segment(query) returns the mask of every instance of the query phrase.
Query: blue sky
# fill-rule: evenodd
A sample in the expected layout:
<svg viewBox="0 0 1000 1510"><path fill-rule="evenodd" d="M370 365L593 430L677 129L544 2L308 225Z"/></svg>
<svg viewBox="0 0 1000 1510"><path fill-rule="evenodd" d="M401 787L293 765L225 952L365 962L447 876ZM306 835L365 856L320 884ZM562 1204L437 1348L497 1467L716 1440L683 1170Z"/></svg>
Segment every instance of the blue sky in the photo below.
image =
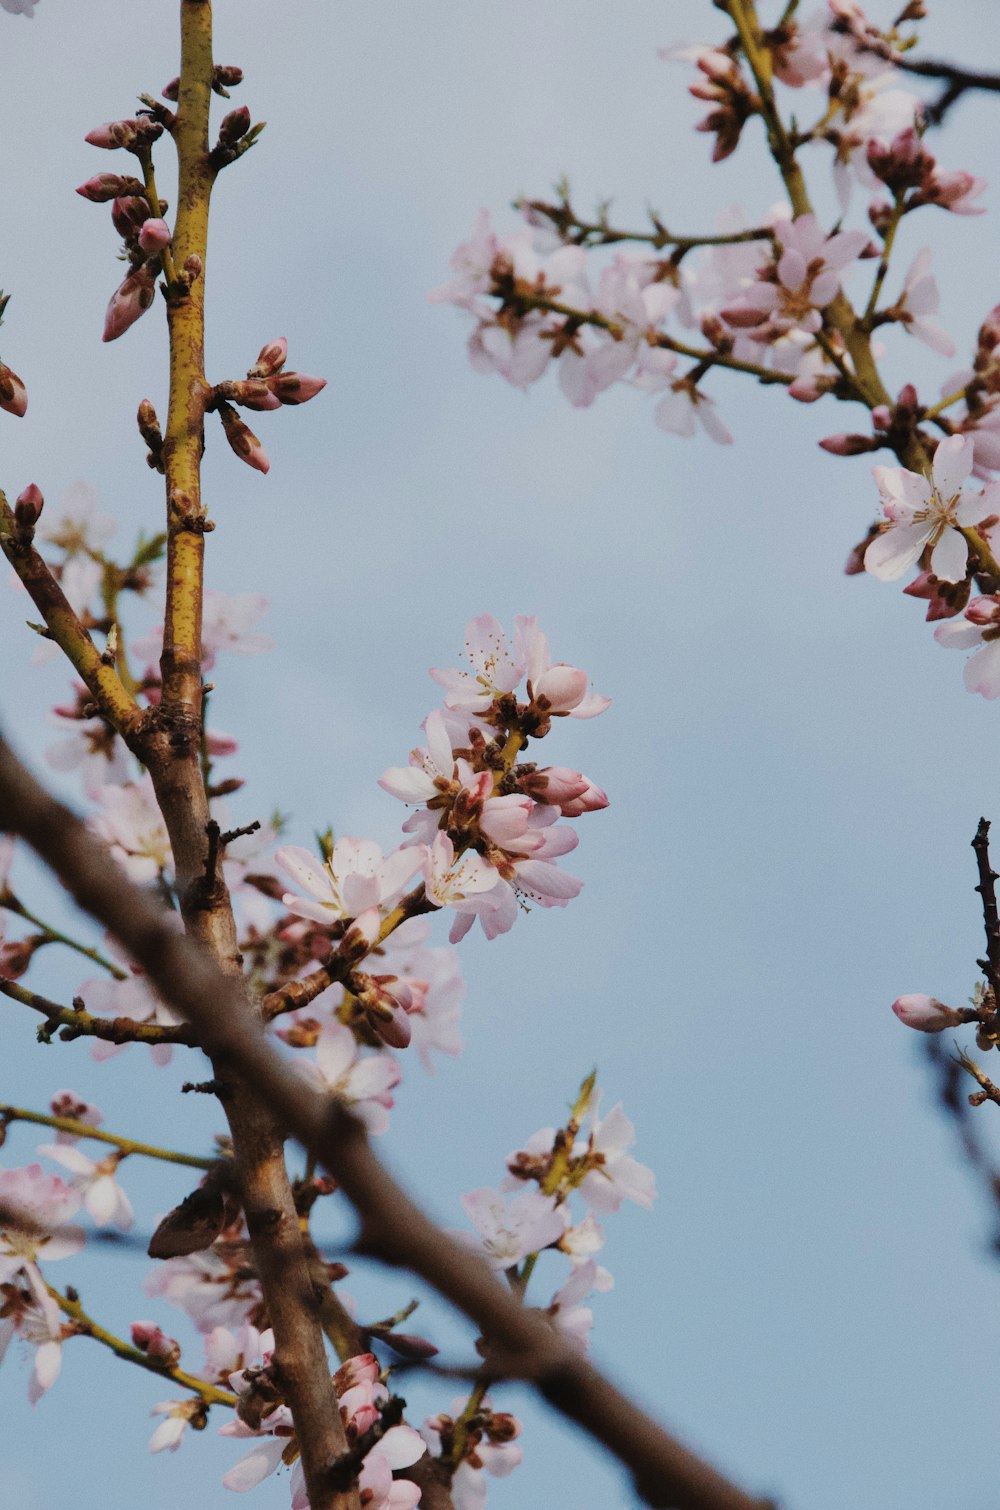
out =
<svg viewBox="0 0 1000 1510"><path fill-rule="evenodd" d="M815 442L845 421L830 405L808 409L725 375L711 386L737 445L680 442L657 430L643 396L618 389L577 413L547 381L526 396L468 370L461 316L425 301L480 205L513 230L509 200L568 173L581 208L613 195L617 215L636 224L650 202L674 228L705 229L734 200L756 214L780 197L757 135L712 172L684 71L658 62L656 47L722 31L710 5L509 0L503 8L430 0L408 6L217 0L217 59L245 67L240 100L269 125L258 147L219 182L208 271L210 377L241 375L266 338L288 336L291 365L329 377L329 389L307 408L254 417L273 467L260 478L211 435L204 478L212 516L209 586L267 592L274 656L219 663L216 720L241 740L238 822L282 808L296 843L325 825L395 843L401 811L374 783L386 765L402 763L436 694L425 668L456 663L467 617L538 612L557 657L585 667L615 705L600 721L556 728L545 754L588 773L611 794L610 810L580 821L582 896L564 912L531 912L503 939L465 944L467 1053L429 1080L410 1064L383 1152L444 1223L460 1221L459 1192L498 1181L506 1152L559 1114L595 1062L609 1102L623 1100L662 1192L656 1209L609 1219L605 1258L618 1287L595 1301L594 1355L688 1440L741 1481L795 1510L923 1510L987 1500L995 1473L991 1412L1000 1329L988 1217L935 1104L918 1043L894 1022L888 1003L908 989L960 1002L972 988L981 935L969 841L980 813L998 816L997 709L963 692L960 657L938 650L916 604L888 585L842 577L842 560L874 509L868 462L827 458ZM106 214L71 191L109 163L81 138L176 72L175 6L41 0L34 22L3 16L1 284L13 294L1 352L30 386L28 419L4 424L3 485L9 496L34 479L52 502L82 476L130 536L156 528L162 499L133 427L139 398L165 404L164 330L154 314L107 348L99 339L118 246ZM0 1372L7 1494L23 1510L56 1510L72 1481L76 1507L231 1503L217 1481L235 1454L211 1429L174 1456L149 1457L147 1408L170 1392L79 1340L53 1393L32 1411L14 1354ZM32 1020L5 1006L0 1098L43 1106L65 1084L100 1102L113 1129L202 1149L221 1119L176 1091L191 1067L156 1073L136 1050L96 1067L81 1043L36 1049ZM490 1505L610 1510L635 1504L622 1475L540 1409L526 1404L525 1468L491 1489ZM900 267L932 235L945 319L963 351L998 294L996 217L928 215L903 231ZM3 719L26 752L48 743L47 709L66 693L60 667L32 668L22 600L2 594ZM141 1295L144 1259L62 1265L96 1315L121 1330L134 1318L179 1319ZM985 0L956 0L925 25L928 51L979 64L994 13ZM944 164L988 173L996 107L973 99L959 106L938 151ZM358 1265L349 1283L367 1315L391 1312L415 1287ZM145 1225L184 1192L183 1177L136 1170L129 1184ZM898 342L889 387L913 375L929 395L955 366ZM37 987L68 995L79 976L47 956ZM449 1357L468 1357L467 1333L429 1306ZM408 1383L415 1414L447 1406L450 1389ZM26 1162L36 1142L23 1127L10 1134L6 1163ZM285 1506L285 1485L269 1480L252 1503Z"/></svg>

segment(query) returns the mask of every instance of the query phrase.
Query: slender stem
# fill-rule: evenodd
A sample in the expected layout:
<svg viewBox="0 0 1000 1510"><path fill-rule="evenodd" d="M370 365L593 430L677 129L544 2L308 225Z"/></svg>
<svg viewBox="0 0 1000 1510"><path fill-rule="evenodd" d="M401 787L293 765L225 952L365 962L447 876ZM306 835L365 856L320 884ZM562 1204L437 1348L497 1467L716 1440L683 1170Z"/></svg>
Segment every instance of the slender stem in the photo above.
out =
<svg viewBox="0 0 1000 1510"><path fill-rule="evenodd" d="M162 217L165 207L159 197L157 190L151 151L146 151L141 159L146 197L153 216L158 219ZM161 253L163 269L168 289L172 288L176 282L176 272L171 248L167 246Z"/></svg>
<svg viewBox="0 0 1000 1510"><path fill-rule="evenodd" d="M3 905L9 910L41 930L47 941L62 944L101 966L117 980L124 980L128 978L128 972L114 963L94 947L87 946L41 920L18 901L14 903L8 902Z"/></svg>
<svg viewBox="0 0 1000 1510"><path fill-rule="evenodd" d="M868 302L862 317L862 323L870 328L870 323L875 313L879 297L888 271L890 258L896 235L904 210L904 194L898 191L894 197L893 210L884 234L883 248L876 272Z"/></svg>
<svg viewBox="0 0 1000 1510"><path fill-rule="evenodd" d="M101 1326L84 1311L78 1299L69 1294L63 1294L46 1282L48 1293L64 1313L74 1322L76 1331L101 1343L119 1357L161 1377L167 1378L200 1396L206 1406L215 1405L235 1406L237 1400L234 1395L182 1370L152 1358Z"/></svg>
<svg viewBox="0 0 1000 1510"><path fill-rule="evenodd" d="M453 1467L457 1468L463 1460L467 1441L469 1424L480 1409L489 1387L489 1381L483 1380L474 1386L460 1415L455 1421L451 1459Z"/></svg>
<svg viewBox="0 0 1000 1510"><path fill-rule="evenodd" d="M45 1036L48 1041L57 1027L61 1029L60 1038L66 1041L83 1036L94 1037L113 1043L176 1044L196 1047L196 1037L187 1025L169 1026L152 1023L141 1023L125 1017L109 1018L92 1015L85 1011L65 1007L21 986L17 982L0 979L0 993L39 1013L47 1019L46 1026L39 1028L39 1037Z"/></svg>
<svg viewBox="0 0 1000 1510"><path fill-rule="evenodd" d="M623 242L647 244L658 250L673 246L682 255L696 247L740 244L761 240L773 240L773 230L768 227L757 227L735 232L685 236L674 235L654 221L654 229L646 232L623 230L610 226L604 221L586 221L579 218L568 204L550 205L542 201L521 200L516 202L514 207L521 210L530 209L545 215L562 235L576 244L606 245Z"/></svg>
<svg viewBox="0 0 1000 1510"><path fill-rule="evenodd" d="M979 557L979 566L975 569L992 577L995 582L1000 586L1000 565L996 560L984 536L973 526L960 526L961 533Z"/></svg>
<svg viewBox="0 0 1000 1510"><path fill-rule="evenodd" d="M947 395L936 404L928 408L923 415L926 420L934 421L945 410L954 404L966 398L967 391L965 385Z"/></svg>
<svg viewBox="0 0 1000 1510"><path fill-rule="evenodd" d="M143 715L113 667L105 661L72 608L49 566L17 528L13 512L4 494L0 490L0 548L37 607L52 639L66 655L94 698L102 714L115 729L127 739L136 731Z"/></svg>
<svg viewBox="0 0 1000 1510"><path fill-rule="evenodd" d="M0 1103L0 1123L27 1122L50 1127L84 1138L105 1142L118 1148L124 1156L133 1155L143 1156L169 1163L207 1170L215 1167L216 1160L186 1154L144 1143L98 1129L87 1123L71 1118L46 1115L22 1108Z"/></svg>

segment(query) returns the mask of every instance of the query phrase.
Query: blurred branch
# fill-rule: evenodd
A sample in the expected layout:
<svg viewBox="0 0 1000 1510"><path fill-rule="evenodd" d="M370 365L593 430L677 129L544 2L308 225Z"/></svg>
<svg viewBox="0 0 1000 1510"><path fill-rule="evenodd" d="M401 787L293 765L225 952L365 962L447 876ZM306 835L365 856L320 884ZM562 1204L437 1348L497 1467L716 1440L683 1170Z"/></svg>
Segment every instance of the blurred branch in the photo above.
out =
<svg viewBox="0 0 1000 1510"><path fill-rule="evenodd" d="M0 828L23 837L66 885L77 902L115 935L166 999L196 1026L199 1040L218 1062L232 1066L301 1143L321 1160L360 1215L363 1250L419 1274L475 1323L486 1340L487 1363L532 1383L552 1406L589 1433L631 1470L638 1493L649 1505L667 1510L764 1510L764 1502L754 1499L673 1438L593 1366L572 1342L560 1336L541 1314L523 1307L481 1258L435 1227L376 1159L362 1126L341 1104L307 1088L273 1050L245 998L243 980L223 973L209 953L175 931L164 908L125 879L120 868L75 815L47 794L0 739Z"/></svg>

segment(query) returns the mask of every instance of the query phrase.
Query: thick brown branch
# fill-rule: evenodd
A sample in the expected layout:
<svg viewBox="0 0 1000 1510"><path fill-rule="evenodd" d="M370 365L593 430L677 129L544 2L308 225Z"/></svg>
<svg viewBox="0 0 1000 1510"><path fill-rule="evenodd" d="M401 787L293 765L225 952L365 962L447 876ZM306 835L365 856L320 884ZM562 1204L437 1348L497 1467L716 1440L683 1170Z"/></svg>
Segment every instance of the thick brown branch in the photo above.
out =
<svg viewBox="0 0 1000 1510"><path fill-rule="evenodd" d="M171 1005L191 1021L217 1063L237 1072L283 1123L326 1167L359 1212L366 1249L421 1275L473 1321L488 1342L490 1363L500 1372L530 1380L554 1407L590 1433L632 1470L638 1492L649 1505L680 1510L763 1510L763 1502L752 1498L669 1435L557 1333L539 1313L524 1308L483 1262L431 1223L378 1162L360 1125L338 1104L304 1086L267 1043L260 1022L247 1004L241 982L222 972L208 952L172 929L167 915L150 897L127 883L115 863L75 816L44 791L0 740L0 827L23 837L62 880L77 901L117 937ZM343 1451L326 1456L331 1465Z"/></svg>

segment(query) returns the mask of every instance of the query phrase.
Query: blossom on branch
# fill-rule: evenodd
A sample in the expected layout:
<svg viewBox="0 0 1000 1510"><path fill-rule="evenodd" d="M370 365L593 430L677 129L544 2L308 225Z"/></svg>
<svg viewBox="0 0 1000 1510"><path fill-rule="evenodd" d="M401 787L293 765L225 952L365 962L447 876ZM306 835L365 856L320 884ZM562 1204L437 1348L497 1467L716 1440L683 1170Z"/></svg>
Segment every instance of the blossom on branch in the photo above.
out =
<svg viewBox="0 0 1000 1510"><path fill-rule="evenodd" d="M963 494L963 485L973 466L973 442L965 436L951 436L939 443L934 455L931 479L903 468L875 467L873 471L888 524L867 547L864 558L865 570L884 581L895 580L918 562L926 548L930 550L929 569L939 578L949 582L960 582L967 572L968 545L960 530L978 523L1000 510L1000 485L991 485L978 495Z"/></svg>

